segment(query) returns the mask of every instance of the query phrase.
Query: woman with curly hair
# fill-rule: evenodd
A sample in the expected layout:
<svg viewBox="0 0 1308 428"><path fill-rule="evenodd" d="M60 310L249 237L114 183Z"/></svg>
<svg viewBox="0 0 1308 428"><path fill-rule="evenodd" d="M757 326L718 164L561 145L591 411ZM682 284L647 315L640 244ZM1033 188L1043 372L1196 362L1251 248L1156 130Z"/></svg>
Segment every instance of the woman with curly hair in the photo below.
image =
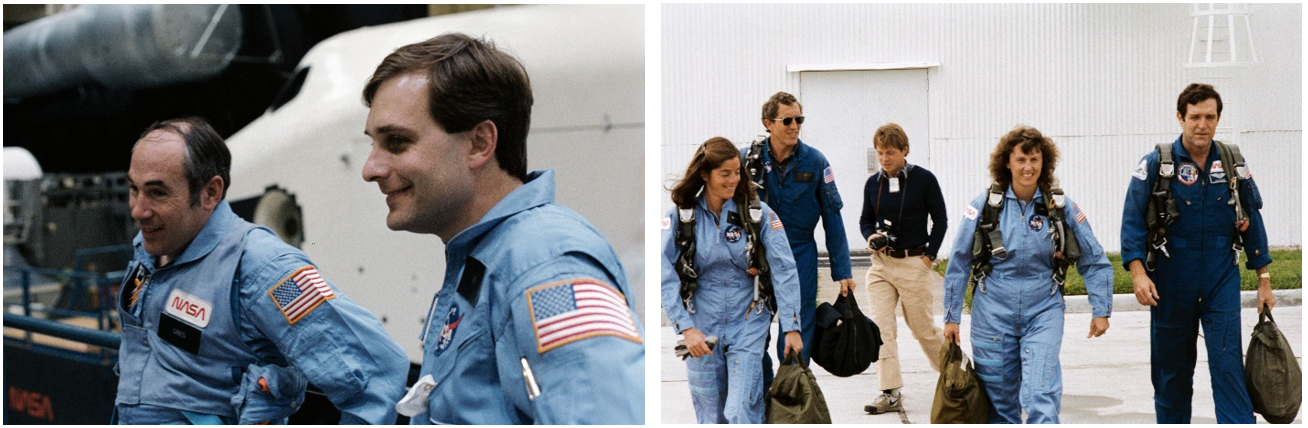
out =
<svg viewBox="0 0 1308 428"><path fill-rule="evenodd" d="M1072 262L1084 278L1093 312L1088 338L1101 336L1109 327L1113 272L1082 211L1071 199L1063 196L1053 175L1059 153L1053 142L1032 127L1018 127L1001 138L991 156L989 169L994 185L968 205L959 229L945 277L944 304L946 311L944 337L959 344L959 326L966 287L974 283L970 337L977 372L992 403L990 422L1021 423L1021 412L1027 412L1027 423L1058 423L1062 390L1061 368L1059 358L1064 327L1064 306L1061 279ZM983 256L974 259L974 244L983 244L977 252Z"/></svg>

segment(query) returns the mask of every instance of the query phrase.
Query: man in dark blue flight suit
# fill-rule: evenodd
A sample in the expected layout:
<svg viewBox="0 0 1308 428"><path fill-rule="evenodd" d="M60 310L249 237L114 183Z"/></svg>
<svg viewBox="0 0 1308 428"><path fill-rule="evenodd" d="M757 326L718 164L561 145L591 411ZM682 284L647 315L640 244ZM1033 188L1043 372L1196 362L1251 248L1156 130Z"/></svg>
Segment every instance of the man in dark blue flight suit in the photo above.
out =
<svg viewBox="0 0 1308 428"><path fill-rule="evenodd" d="M763 185L758 194L781 218L796 262L800 285L800 303L801 333L805 347L801 353L804 363L808 363L814 335L817 292L817 248L813 232L820 217L823 223L831 267L832 279L840 284L842 295L854 289L850 263L849 251L840 211L843 206L830 164L821 152L799 140L799 133L804 119L801 105L793 95L785 92L777 92L762 107L762 122L770 136L763 142L762 169L756 177ZM770 387L773 374L771 357L765 352L763 360L765 390ZM778 340L777 355L784 355L784 341ZM784 332L778 331L778 337L784 337Z"/></svg>
<svg viewBox="0 0 1308 428"><path fill-rule="evenodd" d="M1125 201L1121 235L1123 264L1131 273L1137 301L1151 307L1151 367L1157 423L1190 423L1198 324L1203 324L1218 423L1255 423L1252 407L1246 388L1241 349L1240 278L1232 245L1237 235L1243 238L1248 257L1246 268L1259 273L1257 296L1260 305L1274 306L1267 266L1271 263L1264 225L1260 214L1261 198L1248 170L1237 171L1235 165L1223 165L1213 139L1222 110L1221 96L1208 84L1191 84L1181 93L1177 105L1177 119L1184 132L1169 148L1176 169L1169 188L1180 216L1166 228L1166 241L1153 271L1148 273L1143 262L1151 249L1147 240L1146 209L1159 172L1160 154L1156 151L1145 156L1134 171ZM1248 220L1237 223L1235 209L1228 203L1232 196L1229 181L1238 177L1242 178L1238 198L1248 212Z"/></svg>

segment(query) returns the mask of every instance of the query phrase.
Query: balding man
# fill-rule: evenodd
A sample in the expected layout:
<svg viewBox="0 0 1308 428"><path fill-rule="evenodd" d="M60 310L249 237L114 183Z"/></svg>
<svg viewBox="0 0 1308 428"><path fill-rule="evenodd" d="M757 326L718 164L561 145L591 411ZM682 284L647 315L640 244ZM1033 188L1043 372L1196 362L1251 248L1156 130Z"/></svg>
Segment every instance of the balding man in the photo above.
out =
<svg viewBox="0 0 1308 428"><path fill-rule="evenodd" d="M117 370L121 376L115 403L114 424L152 424L281 423L302 404L307 381L313 383L341 410L341 423L394 424L397 418L393 403L403 395L409 364L401 348L390 338L377 318L329 284L303 252L284 243L274 232L236 217L225 198L232 158L222 138L201 118L184 118L153 123L134 146L128 174L131 214L140 230L118 300L122 334Z"/></svg>

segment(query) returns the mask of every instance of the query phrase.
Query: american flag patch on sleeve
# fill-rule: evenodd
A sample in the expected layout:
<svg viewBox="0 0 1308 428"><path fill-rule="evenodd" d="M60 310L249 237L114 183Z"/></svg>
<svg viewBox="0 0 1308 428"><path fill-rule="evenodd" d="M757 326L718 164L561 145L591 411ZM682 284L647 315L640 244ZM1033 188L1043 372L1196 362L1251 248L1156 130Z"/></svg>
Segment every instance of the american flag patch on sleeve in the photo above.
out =
<svg viewBox="0 0 1308 428"><path fill-rule="evenodd" d="M834 181L834 176L832 168L829 165L824 171L824 182L826 183L830 183Z"/></svg>
<svg viewBox="0 0 1308 428"><path fill-rule="evenodd" d="M306 266L293 272L278 284L268 291L269 295L290 324L294 324L324 302L335 298L335 294L313 266Z"/></svg>
<svg viewBox="0 0 1308 428"><path fill-rule="evenodd" d="M1085 221L1086 217L1085 213L1081 210L1077 204L1074 204L1074 208L1076 212L1075 217L1077 222L1080 223Z"/></svg>
<svg viewBox="0 0 1308 428"><path fill-rule="evenodd" d="M538 346L538 352L542 353L572 342L596 336L614 336L642 343L624 296L614 288L598 280L584 278L551 283L529 289L525 294Z"/></svg>
<svg viewBox="0 0 1308 428"><path fill-rule="evenodd" d="M784 227L781 221L774 211L770 213L770 220L771 218L770 224L773 230L780 230Z"/></svg>

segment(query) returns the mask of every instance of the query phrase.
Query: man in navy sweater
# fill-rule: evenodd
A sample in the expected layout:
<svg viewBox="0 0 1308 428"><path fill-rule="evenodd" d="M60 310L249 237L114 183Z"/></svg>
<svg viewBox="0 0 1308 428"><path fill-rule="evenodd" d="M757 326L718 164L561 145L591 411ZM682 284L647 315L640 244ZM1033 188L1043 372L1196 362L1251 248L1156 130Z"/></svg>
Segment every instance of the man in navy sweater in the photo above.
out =
<svg viewBox="0 0 1308 428"><path fill-rule="evenodd" d="M864 201L860 222L861 231L867 241L873 263L866 276L867 288L872 304L872 319L880 327L883 343L877 365L881 394L864 410L874 415L903 409L900 389L903 385L897 347L896 306L902 304L904 319L935 370L940 370L939 351L944 343L942 332L934 323L931 313L932 298L928 284L933 263L947 228L946 211L941 191L935 176L924 168L908 164L905 158L909 151L908 137L899 125L890 123L879 128L873 138L881 170L867 179L864 190ZM932 225L928 234L928 214Z"/></svg>

